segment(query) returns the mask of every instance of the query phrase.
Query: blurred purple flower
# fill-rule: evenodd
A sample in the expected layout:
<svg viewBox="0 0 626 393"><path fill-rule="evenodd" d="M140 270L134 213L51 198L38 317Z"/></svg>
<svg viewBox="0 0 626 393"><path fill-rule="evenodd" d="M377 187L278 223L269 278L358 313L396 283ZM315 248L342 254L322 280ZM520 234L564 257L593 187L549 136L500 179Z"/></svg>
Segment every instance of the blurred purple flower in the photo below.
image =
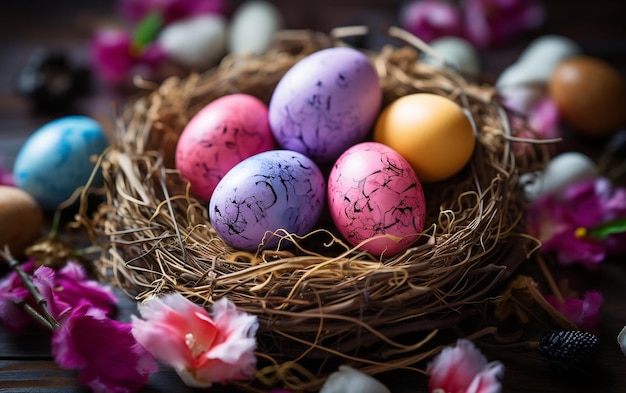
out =
<svg viewBox="0 0 626 393"><path fill-rule="evenodd" d="M549 303L571 321L577 325L580 330L586 331L597 335L600 321L600 308L605 299L599 291L590 291L585 293L582 299L571 297L565 297L562 304L554 295L546 295L545 298Z"/></svg>
<svg viewBox="0 0 626 393"><path fill-rule="evenodd" d="M538 27L543 24L545 17L545 11L542 3L536 0L463 0L460 6L462 10L464 31L465 38L479 48L483 48L504 43Z"/></svg>
<svg viewBox="0 0 626 393"><path fill-rule="evenodd" d="M591 228L615 219L626 218L626 189L620 187L615 188L607 178L598 178L573 184L560 193L544 196L533 203L527 210L528 231L542 242L541 251L552 252L556 254L558 262L564 265L579 263L591 270L596 269L598 265L606 256L626 252L626 233L613 234L603 239L598 239L587 236L580 236L580 228Z"/></svg>
<svg viewBox="0 0 626 393"><path fill-rule="evenodd" d="M52 351L56 363L65 368L78 370L80 381L95 392L106 392L127 393L139 391L148 381L150 374L158 369L157 365L154 359L143 347L138 344L131 333L132 327L130 323L124 323L108 318L103 311L95 307L86 299L80 299L76 305L60 320L61 326L53 332L52 343Z"/></svg>
<svg viewBox="0 0 626 393"><path fill-rule="evenodd" d="M195 15L211 13L225 14L228 10L228 0L120 0L119 5L119 12L128 20L135 23L141 20L151 12L160 11L166 25L174 21L190 17Z"/></svg>
<svg viewBox="0 0 626 393"><path fill-rule="evenodd" d="M460 10L457 6L446 1L440 0L416 0L408 3L400 9L400 21L401 27L426 42L445 36L457 36L461 34L462 30L461 24L462 20Z"/></svg>
<svg viewBox="0 0 626 393"><path fill-rule="evenodd" d="M95 71L105 82L117 85L128 83L134 73L149 78L158 73L158 68L167 58L166 53L155 41L143 48L137 48L133 46L133 37L129 31L108 29L97 31L94 35L91 44L91 58Z"/></svg>
<svg viewBox="0 0 626 393"><path fill-rule="evenodd" d="M12 186L16 186L15 185L14 179L12 173L1 166L0 167L0 185Z"/></svg>

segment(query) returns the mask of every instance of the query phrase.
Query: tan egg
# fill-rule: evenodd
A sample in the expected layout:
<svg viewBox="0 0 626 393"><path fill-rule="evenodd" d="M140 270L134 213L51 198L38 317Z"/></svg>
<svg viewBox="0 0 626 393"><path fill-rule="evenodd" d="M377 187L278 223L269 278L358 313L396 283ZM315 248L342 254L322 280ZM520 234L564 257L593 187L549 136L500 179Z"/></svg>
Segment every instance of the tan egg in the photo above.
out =
<svg viewBox="0 0 626 393"><path fill-rule="evenodd" d="M600 138L609 136L618 128L626 123L626 79L612 66L603 60L589 56L580 55L571 57L560 62L555 69L549 81L549 94L555 102L564 121L570 125L574 131L587 136Z"/></svg>
<svg viewBox="0 0 626 393"><path fill-rule="evenodd" d="M41 209L32 196L24 191L16 187L6 186L2 185L0 188L0 248L4 249L7 244L13 257L18 257L23 256L25 249L41 236L43 225L43 214Z"/></svg>
<svg viewBox="0 0 626 393"><path fill-rule="evenodd" d="M421 182L437 182L450 177L460 171L469 161L473 153L476 142L471 122L461 107L453 101L443 96L426 93L415 93L398 98L387 106L381 113L376 123L373 137L374 141L385 144L400 153L412 166Z"/></svg>

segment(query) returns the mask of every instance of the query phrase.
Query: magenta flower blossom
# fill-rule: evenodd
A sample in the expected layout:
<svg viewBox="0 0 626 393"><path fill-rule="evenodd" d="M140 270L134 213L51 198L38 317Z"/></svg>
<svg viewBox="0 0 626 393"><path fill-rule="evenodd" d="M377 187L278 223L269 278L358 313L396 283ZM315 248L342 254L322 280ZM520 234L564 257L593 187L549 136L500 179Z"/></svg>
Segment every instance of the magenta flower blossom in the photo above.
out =
<svg viewBox="0 0 626 393"><path fill-rule="evenodd" d="M143 48L137 48L133 46L133 39L129 31L108 29L97 31L94 35L91 44L91 57L93 66L97 73L104 81L113 85L119 85L131 82L134 73L149 79L154 78L158 73L159 68L165 61L167 57L163 49L155 42L149 44Z"/></svg>
<svg viewBox="0 0 626 393"><path fill-rule="evenodd" d="M228 10L228 4L227 0L120 0L119 4L119 12L128 20L134 23L138 22L151 12L160 12L166 24L179 20L202 14L215 13L225 15Z"/></svg>
<svg viewBox="0 0 626 393"><path fill-rule="evenodd" d="M136 342L131 332L132 327L130 323L124 323L108 318L100 309L96 308L86 299L81 299L74 307L65 314L65 318L61 320L61 327L55 330L52 337L52 351L56 363L65 368L78 370L79 380L95 392L108 392L123 393L138 392L148 381L150 374L158 369L157 364L149 353Z"/></svg>
<svg viewBox="0 0 626 393"><path fill-rule="evenodd" d="M464 339L458 339L455 347L448 347L444 349L428 364L426 372L429 376L428 386L430 392L463 393L499 393L501 389L500 379L504 373L504 365L499 361L488 362L486 358L474 345L471 341Z"/></svg>
<svg viewBox="0 0 626 393"><path fill-rule="evenodd" d="M459 8L448 2L440 0L418 0L410 2L400 9L400 23L401 27L427 43L437 38L445 36L458 36L462 33L461 22L462 24L461 14Z"/></svg>
<svg viewBox="0 0 626 393"><path fill-rule="evenodd" d="M35 320L22 310L22 309L16 305L23 302L28 303L32 303L32 298L28 290L16 272L9 272L0 282L0 319L7 330L14 332L18 332L22 329L35 324ZM31 260L22 264L22 269L28 274L33 274L35 263Z"/></svg>
<svg viewBox="0 0 626 393"><path fill-rule="evenodd" d="M479 48L484 48L504 43L519 36L524 33L531 31L542 25L545 19L545 11L543 6L539 1L533 0L463 0L461 7L463 11L463 25L465 38Z"/></svg>
<svg viewBox="0 0 626 393"><path fill-rule="evenodd" d="M600 308L604 301L604 298L600 292L596 291L590 291L585 293L582 299L570 297L565 297L561 303L554 295L546 295L545 298L550 304L572 322L575 323L580 330L589 332L597 335L599 331L600 313Z"/></svg>
<svg viewBox="0 0 626 393"><path fill-rule="evenodd" d="M164 296L152 298L138 306L142 319L132 316L133 334L137 341L162 362L173 367L186 385L194 387L209 387L216 382L224 383L230 380L245 380L251 378L256 370L256 358L253 351L256 347L255 333L259 326L256 317L237 310L236 306L226 298L214 302L212 316L203 308L195 304L178 293L172 293Z"/></svg>
<svg viewBox="0 0 626 393"><path fill-rule="evenodd" d="M46 301L52 316L58 320L64 317L66 313L71 312L79 300L84 300L88 301L91 307L99 310L109 316L113 314L118 300L110 288L101 286L97 281L88 279L85 269L76 263L68 261L65 266L56 271L48 267L42 266L36 269L33 275L33 282Z"/></svg>
<svg viewBox="0 0 626 393"><path fill-rule="evenodd" d="M626 233L616 233L600 239L584 235L587 231L599 225L621 218L626 218L626 188L615 188L607 178L599 178L588 181L573 184L560 193L544 196L533 203L527 210L528 231L542 242L541 250L547 252L555 252L558 262L564 265L579 263L591 270L595 270L597 266L606 256L626 252Z"/></svg>

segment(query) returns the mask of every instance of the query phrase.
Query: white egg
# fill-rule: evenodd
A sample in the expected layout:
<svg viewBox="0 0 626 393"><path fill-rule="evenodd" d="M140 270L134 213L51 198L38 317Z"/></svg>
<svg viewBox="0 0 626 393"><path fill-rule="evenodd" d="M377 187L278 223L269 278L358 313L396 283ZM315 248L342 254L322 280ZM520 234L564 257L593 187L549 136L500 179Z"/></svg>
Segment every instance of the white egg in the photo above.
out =
<svg viewBox="0 0 626 393"><path fill-rule="evenodd" d="M432 41L429 45L434 50L443 57L447 64L453 67L462 74L471 76L476 75L480 72L480 59L477 51L471 43L464 39L457 37L442 37ZM422 60L432 64L438 64L438 60L431 56L425 55Z"/></svg>
<svg viewBox="0 0 626 393"><path fill-rule="evenodd" d="M158 41L170 58L183 66L198 70L206 69L216 64L224 55L226 51L227 22L224 16L217 14L206 14L174 22L166 26L159 35Z"/></svg>
<svg viewBox="0 0 626 393"><path fill-rule="evenodd" d="M556 194L574 183L591 179L599 175L599 170L595 163L586 155L576 152L566 152L558 155L550 160L543 173L536 176L530 174L526 174L520 178L527 199L533 201L543 196Z"/></svg>
<svg viewBox="0 0 626 393"><path fill-rule="evenodd" d="M547 82L556 66L566 58L582 53L581 47L573 40L563 36L557 35L546 35L538 38L529 44L516 61L502 72L496 82L496 87L500 88L513 85L539 83L543 84Z"/></svg>
<svg viewBox="0 0 626 393"><path fill-rule="evenodd" d="M270 46L275 33L282 28L284 23L282 15L277 7L271 3L261 0L251 0L244 3L238 7L232 17L229 31L228 44L228 49L229 53L250 53L258 55L264 53Z"/></svg>

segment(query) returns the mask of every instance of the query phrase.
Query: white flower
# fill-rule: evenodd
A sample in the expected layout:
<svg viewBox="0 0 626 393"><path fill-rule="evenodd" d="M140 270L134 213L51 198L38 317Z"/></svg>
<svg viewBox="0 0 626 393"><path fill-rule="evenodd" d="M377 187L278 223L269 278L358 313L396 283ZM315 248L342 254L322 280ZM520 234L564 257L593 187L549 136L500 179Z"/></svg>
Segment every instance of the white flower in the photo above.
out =
<svg viewBox="0 0 626 393"><path fill-rule="evenodd" d="M339 370L331 374L327 379L325 383L322 387L319 393L390 393L390 390L380 382L374 378L347 365L341 365Z"/></svg>

